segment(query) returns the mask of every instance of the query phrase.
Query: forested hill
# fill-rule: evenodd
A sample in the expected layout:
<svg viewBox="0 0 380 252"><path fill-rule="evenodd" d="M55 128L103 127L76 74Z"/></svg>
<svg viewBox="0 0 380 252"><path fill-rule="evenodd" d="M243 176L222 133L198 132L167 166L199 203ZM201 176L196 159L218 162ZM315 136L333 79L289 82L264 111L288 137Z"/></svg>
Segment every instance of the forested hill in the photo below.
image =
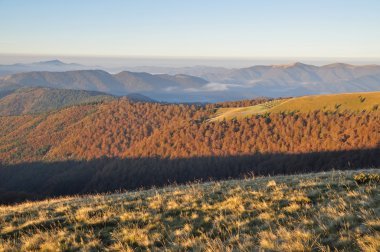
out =
<svg viewBox="0 0 380 252"><path fill-rule="evenodd" d="M329 112L315 111L307 113L276 113L259 115L239 120L227 120L219 122L208 122L208 118L213 115L216 105L203 106L148 103L134 103L125 98L103 103L76 106L46 114L5 117L0 118L2 133L0 140L0 156L4 163L15 163L44 160L62 160L73 159L77 160L99 158L104 156L124 158L129 157L164 157L175 158L205 156L234 155L257 153L302 153L376 147L379 142L380 116L380 109L365 111L341 111Z"/></svg>
<svg viewBox="0 0 380 252"><path fill-rule="evenodd" d="M14 90L9 90L0 94L0 116L10 116L28 114L35 114L44 113L64 108L70 106L82 104L97 103L109 101L117 99L115 96L105 93L94 91L63 89L38 87L34 88L22 88ZM157 102L149 97L148 97L138 93L131 93L123 97L132 102Z"/></svg>
<svg viewBox="0 0 380 252"><path fill-rule="evenodd" d="M34 114L41 113L63 108L69 106L87 103L91 103L111 100L115 98L114 96L104 93L93 91L61 89L60 89L36 87L37 88L22 88L10 91L0 97L0 116L30 114Z"/></svg>
<svg viewBox="0 0 380 252"><path fill-rule="evenodd" d="M0 158L4 167L0 169L0 190L21 192L38 190L39 194L57 195L71 193L113 190L123 188L137 188L143 186L161 185L171 181L183 182L199 179L237 177L250 172L262 174L292 173L321 170L379 166L380 120L380 110L376 108L359 111L342 110L328 111L317 110L310 112L270 113L243 118L210 122L209 119L220 106L235 106L240 104L210 104L205 106L132 102L124 98L107 102L74 106L49 113L31 115L0 117ZM264 100L245 101L241 104L253 105ZM72 184L71 191L66 191L67 182ZM87 189L82 187L75 189L81 183L87 184Z"/></svg>

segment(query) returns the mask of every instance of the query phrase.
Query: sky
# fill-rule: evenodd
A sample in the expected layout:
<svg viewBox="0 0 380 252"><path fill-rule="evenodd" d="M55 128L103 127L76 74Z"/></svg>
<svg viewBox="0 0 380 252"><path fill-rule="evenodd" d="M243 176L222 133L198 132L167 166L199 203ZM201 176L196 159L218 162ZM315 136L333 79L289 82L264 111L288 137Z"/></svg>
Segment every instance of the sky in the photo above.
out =
<svg viewBox="0 0 380 252"><path fill-rule="evenodd" d="M313 57L340 58L380 58L380 0L287 0L233 0L114 0L63 0L59 1L45 0L0 0L0 55L35 55L117 57L219 58L309 58Z"/></svg>

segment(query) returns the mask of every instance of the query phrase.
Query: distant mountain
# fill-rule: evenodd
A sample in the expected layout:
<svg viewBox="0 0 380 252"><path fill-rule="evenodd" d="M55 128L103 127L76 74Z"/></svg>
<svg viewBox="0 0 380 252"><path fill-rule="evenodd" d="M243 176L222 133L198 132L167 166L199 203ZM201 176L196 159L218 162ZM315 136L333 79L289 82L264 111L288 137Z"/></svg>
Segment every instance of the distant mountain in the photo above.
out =
<svg viewBox="0 0 380 252"><path fill-rule="evenodd" d="M60 66L69 65L76 66L80 66L79 64L71 63L69 64L61 62L63 61L57 60L52 60L48 61L43 61L35 63L32 63L32 65L43 65Z"/></svg>
<svg viewBox="0 0 380 252"><path fill-rule="evenodd" d="M216 75L209 74L203 77L210 81L224 83L236 83L251 87L255 91L257 95L276 96L288 96L312 94L337 93L348 92L375 91L380 91L380 66L375 65L359 66L355 66L341 63L326 65L320 67L297 62L289 65L257 66L248 68L226 71L224 75L220 74Z"/></svg>
<svg viewBox="0 0 380 252"><path fill-rule="evenodd" d="M175 102L217 102L231 100L249 99L260 96L273 97L279 97L356 92L380 91L380 65L370 65L358 66L341 63L337 63L321 66L310 65L297 62L292 64L282 65L259 65L246 68L231 69L216 67L201 66L177 68L153 67L142 67L133 69L151 71L155 73L123 71L114 75L102 70L80 70L61 72L42 71L21 73L0 77L0 96L8 91L23 87L34 87L38 86L67 89L78 89L105 92L115 95L126 95L130 93L139 93L160 101ZM58 66L67 64L55 60L46 62L40 62L39 65Z"/></svg>
<svg viewBox="0 0 380 252"><path fill-rule="evenodd" d="M181 89L188 88L199 88L203 86L209 82L198 77L180 74L174 76L166 74L161 74L153 75L148 73L142 72L138 73L126 71L124 71L115 75L116 79L121 83L123 83L126 89L133 92L150 91L158 91L162 90L165 91Z"/></svg>
<svg viewBox="0 0 380 252"><path fill-rule="evenodd" d="M351 92L376 91L380 90L380 65L370 65L358 66L341 63L336 63L323 66L315 66L297 62L292 64L282 65L259 65L246 68L230 69L215 67L201 66L177 68L153 67L135 67L134 70L141 70L149 72L175 74L181 73L200 77L212 83L224 84L228 84L228 91L236 96L243 98L247 96L269 96L273 97L286 96L297 96L311 94L321 94ZM221 87L221 85L217 86L213 87Z"/></svg>
<svg viewBox="0 0 380 252"><path fill-rule="evenodd" d="M0 76L3 76L18 73L24 72L43 71L50 71L59 72L77 70L92 69L95 67L91 67L73 63L65 63L61 61L57 60L48 60L50 61L45 61L37 62L26 64L21 64L21 63L9 65L0 65Z"/></svg>
<svg viewBox="0 0 380 252"><path fill-rule="evenodd" d="M11 92L0 99L0 116L16 115L41 113L61 108L72 105L102 101L115 99L115 97L107 94L93 91L75 90L70 90L47 88L22 88Z"/></svg>
<svg viewBox="0 0 380 252"><path fill-rule="evenodd" d="M12 86L23 87L45 87L67 89L77 89L95 91L107 92L111 93L124 92L124 86L120 83L110 74L101 70L77 70L79 71L55 72L34 72L20 73L4 77L0 81L0 88L11 88Z"/></svg>
<svg viewBox="0 0 380 252"><path fill-rule="evenodd" d="M169 67L151 66L147 66L127 67L122 70L126 70L134 72L145 72L153 74L167 74L172 75L181 74L185 74L193 76L206 76L209 74L216 74L223 73L230 70L230 69L222 67L215 67L211 66L197 65L198 66L182 67Z"/></svg>
<svg viewBox="0 0 380 252"><path fill-rule="evenodd" d="M247 68L229 70L222 74L214 75L206 74L202 76L210 81L226 83L236 83L254 85L261 82L273 82L271 83L282 82L288 84L296 84L294 85L304 84L331 83L340 82L370 75L376 75L380 74L380 66L375 65L357 66L340 63L327 65L319 67L313 65L309 65L298 62L293 64L285 65L259 66L255 66Z"/></svg>
<svg viewBox="0 0 380 252"><path fill-rule="evenodd" d="M182 92L186 89L191 88L201 88L209 82L201 78L185 75L172 75L163 74L155 75L147 73L137 73L125 71L114 75L108 73L102 70L77 70L79 71L55 72L35 72L19 73L7 76L0 79L0 90L8 90L23 87L45 87L67 89L77 89L106 92L116 95L126 95L130 93L143 92L151 93Z"/></svg>

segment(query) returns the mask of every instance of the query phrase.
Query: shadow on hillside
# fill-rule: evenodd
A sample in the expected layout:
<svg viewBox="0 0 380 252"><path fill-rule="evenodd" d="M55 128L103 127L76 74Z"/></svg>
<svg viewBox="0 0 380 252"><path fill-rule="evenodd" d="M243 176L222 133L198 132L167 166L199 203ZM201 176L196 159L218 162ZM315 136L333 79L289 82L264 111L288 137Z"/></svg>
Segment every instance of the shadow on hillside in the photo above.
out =
<svg viewBox="0 0 380 252"><path fill-rule="evenodd" d="M173 183L180 184L197 180L217 180L242 177L247 174L262 175L292 174L324 171L334 169L339 170L380 167L380 147L379 148L344 151L322 152L296 154L258 154L234 156L210 157L200 157L173 159L151 158L128 159L106 158L84 161L40 162L26 163L14 165L0 166L0 203L5 204L56 196L105 192L112 192L118 190L128 190L140 188L148 188L154 186L162 186Z"/></svg>

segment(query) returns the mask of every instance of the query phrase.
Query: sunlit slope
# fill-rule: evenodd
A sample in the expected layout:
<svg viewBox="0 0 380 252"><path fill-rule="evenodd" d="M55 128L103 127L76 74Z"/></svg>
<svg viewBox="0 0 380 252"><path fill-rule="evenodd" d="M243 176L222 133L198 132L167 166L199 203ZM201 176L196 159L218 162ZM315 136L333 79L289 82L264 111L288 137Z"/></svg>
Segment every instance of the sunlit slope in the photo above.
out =
<svg viewBox="0 0 380 252"><path fill-rule="evenodd" d="M337 111L352 110L350 111L375 110L380 109L380 92L367 92L365 93L352 93L342 94L322 95L298 97L294 98L269 101L255 106L232 108L222 108L218 109L214 116L210 119L211 121L236 118L237 119L259 114L287 112L308 112L317 110L328 111Z"/></svg>
<svg viewBox="0 0 380 252"><path fill-rule="evenodd" d="M0 116L0 159L3 164L43 161L89 160L105 157L115 158L148 157L183 158L205 156L222 156L251 155L255 153L301 153L375 148L378 144L380 136L378 130L380 122L380 110L360 113L329 113L319 112L312 116L289 113L285 114L272 113L268 116L256 117L236 123L232 120L222 123L208 123L203 120L212 116L217 107L212 104L205 106L198 106L152 103L135 103L123 98L104 102L78 105L41 114L14 116ZM285 105L288 100L265 103L257 108L268 110ZM252 111L241 109L246 115ZM369 101L368 95L363 104ZM232 109L230 117L235 116Z"/></svg>
<svg viewBox="0 0 380 252"><path fill-rule="evenodd" d="M275 100L266 102L262 104L251 106L246 107L228 108L222 108L218 109L211 121L218 120L237 118L242 118L257 114L261 114L265 113L269 111L273 108L289 100L290 99L284 99L280 100Z"/></svg>
<svg viewBox="0 0 380 252"><path fill-rule="evenodd" d="M179 186L120 194L62 198L0 207L0 251L379 251L380 247L379 190L380 170L364 170L360 171L335 172L289 176L271 177Z"/></svg>

